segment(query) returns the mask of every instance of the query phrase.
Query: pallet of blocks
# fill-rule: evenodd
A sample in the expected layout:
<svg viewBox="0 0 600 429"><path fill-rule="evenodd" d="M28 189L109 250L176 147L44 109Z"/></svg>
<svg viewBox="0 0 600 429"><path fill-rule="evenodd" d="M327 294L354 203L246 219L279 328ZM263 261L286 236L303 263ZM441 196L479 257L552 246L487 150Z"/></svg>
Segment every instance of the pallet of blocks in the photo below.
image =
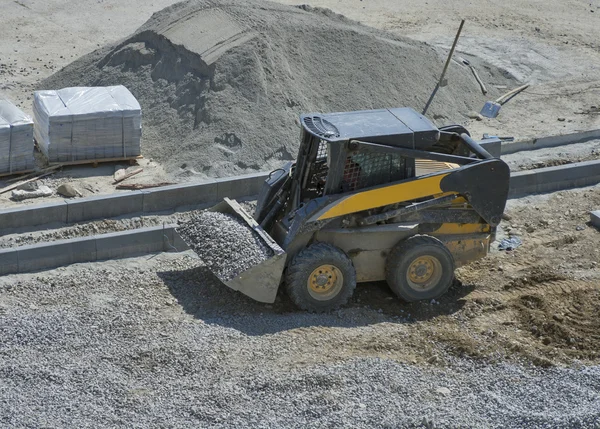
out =
<svg viewBox="0 0 600 429"><path fill-rule="evenodd" d="M34 143L33 136L34 126L31 118L13 104L6 100L0 98L0 175L5 175L16 174L30 171L34 169Z"/></svg>
<svg viewBox="0 0 600 429"><path fill-rule="evenodd" d="M135 158L141 154L140 140L141 136L141 108L138 102L128 89L123 86L110 86L108 87L79 87L40 91L35 91L33 107L35 123L34 136L40 150L51 163L65 163L83 161Z"/></svg>

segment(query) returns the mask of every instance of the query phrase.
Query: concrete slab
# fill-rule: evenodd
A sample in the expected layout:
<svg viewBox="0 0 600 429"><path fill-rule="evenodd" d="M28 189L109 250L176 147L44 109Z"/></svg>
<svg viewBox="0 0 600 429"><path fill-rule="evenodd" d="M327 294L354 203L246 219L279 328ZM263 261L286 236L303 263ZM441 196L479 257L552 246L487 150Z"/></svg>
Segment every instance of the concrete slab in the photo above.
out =
<svg viewBox="0 0 600 429"><path fill-rule="evenodd" d="M185 243L179 234L175 231L176 225L165 225L164 232L164 250L170 252L181 252L187 250L189 250L189 246Z"/></svg>
<svg viewBox="0 0 600 429"><path fill-rule="evenodd" d="M502 143L500 139L490 139L487 141L480 141L479 144L489 153L493 156L497 158L500 158L502 153Z"/></svg>
<svg viewBox="0 0 600 429"><path fill-rule="evenodd" d="M116 259L137 256L164 251L164 236L165 234L163 226L156 227L144 228L130 231L106 234L95 236L96 241L97 259L99 260Z"/></svg>
<svg viewBox="0 0 600 429"><path fill-rule="evenodd" d="M63 200L59 202L44 204L0 210L0 230L4 231L6 230L55 223L67 224L67 203Z"/></svg>
<svg viewBox="0 0 600 429"><path fill-rule="evenodd" d="M4 275L18 273L18 252L14 249L2 249L0 252L0 275Z"/></svg>
<svg viewBox="0 0 600 429"><path fill-rule="evenodd" d="M580 143L591 140L600 139L600 129L599 129L582 132L537 138L514 142L503 143L501 152L503 155L523 151L533 150L558 146L575 143Z"/></svg>
<svg viewBox="0 0 600 429"><path fill-rule="evenodd" d="M209 180L204 182L169 186L148 190L143 192L143 213L152 213L165 211L183 207L204 206L215 203L218 199L217 191L218 187L216 180Z"/></svg>
<svg viewBox="0 0 600 429"><path fill-rule="evenodd" d="M138 213L142 213L143 209L143 192L139 191L130 192L132 193L90 197L72 200L67 201L67 222L71 224L85 221L115 217L123 215Z"/></svg>
<svg viewBox="0 0 600 429"><path fill-rule="evenodd" d="M235 199L256 195L258 195L261 188L264 182L268 177L268 173L261 172L259 173L251 174L229 178L217 179L217 193L218 197L217 201L221 201L224 197Z"/></svg>
<svg viewBox="0 0 600 429"><path fill-rule="evenodd" d="M590 212L590 216L592 225L598 228L600 228L600 210L598 210L596 211Z"/></svg>
<svg viewBox="0 0 600 429"><path fill-rule="evenodd" d="M509 197L514 198L536 193L553 192L559 190L594 185L600 183L600 160L596 160L557 166L511 173Z"/></svg>
<svg viewBox="0 0 600 429"><path fill-rule="evenodd" d="M91 262L96 261L96 241L94 237L86 237L67 240L61 240L47 243L24 246L17 248L19 272L31 272L40 270L49 269L80 262Z"/></svg>

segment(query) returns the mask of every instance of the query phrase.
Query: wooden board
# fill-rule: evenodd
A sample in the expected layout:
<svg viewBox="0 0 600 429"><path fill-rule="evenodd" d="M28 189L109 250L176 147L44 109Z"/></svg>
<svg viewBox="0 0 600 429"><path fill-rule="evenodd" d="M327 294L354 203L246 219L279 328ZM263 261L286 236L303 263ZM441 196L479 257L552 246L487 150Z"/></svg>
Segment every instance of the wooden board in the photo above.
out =
<svg viewBox="0 0 600 429"><path fill-rule="evenodd" d="M0 177L4 177L9 176L18 175L30 173L36 171L32 169L28 169L30 170L25 170L21 171L13 172L0 173Z"/></svg>
<svg viewBox="0 0 600 429"><path fill-rule="evenodd" d="M89 159L72 161L58 162L50 162L48 166L56 166L54 165L64 166L83 165L90 164L95 167L101 163L116 162L129 161L130 163L145 158L141 155L134 157L111 158L93 159Z"/></svg>
<svg viewBox="0 0 600 429"><path fill-rule="evenodd" d="M13 184L4 188L0 189L0 194L3 194L12 190L13 190L22 185L31 182L36 181L42 178L55 173L55 171L49 171L47 172L39 175L39 176Z"/></svg>

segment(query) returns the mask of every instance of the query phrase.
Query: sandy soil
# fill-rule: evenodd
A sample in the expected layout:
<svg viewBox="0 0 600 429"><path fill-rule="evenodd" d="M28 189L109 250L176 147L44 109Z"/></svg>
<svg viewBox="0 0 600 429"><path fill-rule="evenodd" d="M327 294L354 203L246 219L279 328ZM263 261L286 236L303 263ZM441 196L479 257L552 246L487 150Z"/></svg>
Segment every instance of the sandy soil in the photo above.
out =
<svg viewBox="0 0 600 429"><path fill-rule="evenodd" d="M600 93L600 82L597 78L600 61L597 25L600 4L598 0L583 3L573 0L562 2L520 2L515 0L499 3L472 4L456 1L431 0L424 4L404 1L391 2L383 0L364 1L314 0L311 5L326 7L368 25L428 42L445 49L449 47L461 17L467 20L452 67L464 67L459 57L468 59L480 71L484 61L504 69L507 76L533 85L528 90L503 107L499 118L480 121L465 118L464 124L477 136L487 133L520 138L558 134L600 128L600 112L597 100ZM0 94L12 100L27 112L31 113L31 94L37 83L76 59L97 48L127 36L147 20L153 13L175 2L171 0L137 1L130 2L85 0L77 2L53 0L45 2L20 0L7 2L0 17ZM95 170L80 167L69 169L66 175L72 175L85 194L89 184L100 193L115 192L110 183L114 166ZM164 175L159 165L147 170L145 183L163 181ZM48 180L51 184L62 183L64 175ZM3 195L0 205L14 204ZM492 81L485 84L491 88L502 85ZM295 4L293 0L281 0L280 3ZM473 106L475 112L482 106Z"/></svg>

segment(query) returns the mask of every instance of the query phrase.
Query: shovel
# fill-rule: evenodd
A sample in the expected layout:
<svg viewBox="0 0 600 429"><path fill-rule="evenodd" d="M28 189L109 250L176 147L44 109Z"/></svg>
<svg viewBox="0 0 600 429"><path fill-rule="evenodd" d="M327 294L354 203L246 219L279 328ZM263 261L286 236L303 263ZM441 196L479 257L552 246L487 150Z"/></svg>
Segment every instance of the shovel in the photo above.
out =
<svg viewBox="0 0 600 429"><path fill-rule="evenodd" d="M480 113L482 116L490 118L495 118L497 117L502 106L515 96L530 86L527 84L512 90L503 95L494 101L487 101L483 107Z"/></svg>

